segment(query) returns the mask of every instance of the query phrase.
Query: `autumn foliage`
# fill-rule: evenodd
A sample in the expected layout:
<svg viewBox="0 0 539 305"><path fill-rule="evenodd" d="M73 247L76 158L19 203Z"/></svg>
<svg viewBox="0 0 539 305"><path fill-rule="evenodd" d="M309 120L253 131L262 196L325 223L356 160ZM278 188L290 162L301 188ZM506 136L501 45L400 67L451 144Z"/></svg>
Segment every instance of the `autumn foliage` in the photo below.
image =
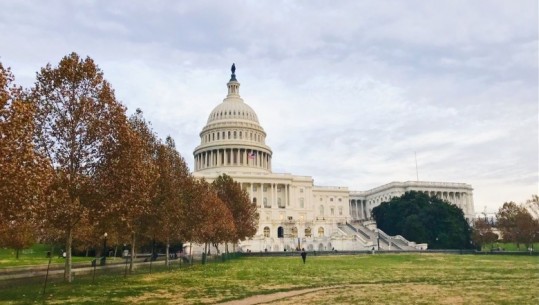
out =
<svg viewBox="0 0 539 305"><path fill-rule="evenodd" d="M0 62L0 246L13 248L19 250L29 246L36 241L38 230L40 224L39 213L44 203L45 191L51 175L50 161L35 151L32 139L35 128L34 120L35 108L33 104L27 100L27 96L23 90L13 84L14 78L9 69L5 69Z"/></svg>
<svg viewBox="0 0 539 305"><path fill-rule="evenodd" d="M12 73L0 64L0 246L22 249L37 241L60 243L66 251L66 280L71 281L71 249L95 249L96 255L106 232L110 243L130 245L133 259L140 243L157 242L165 244L167 249L171 243L193 242L202 244L233 243L253 236L256 232L257 218L256 207L249 203L247 194L229 176L220 177L213 183L195 179L190 173L185 161L177 151L173 139L168 136L163 144L139 109L131 116L126 115L126 108L116 100L112 87L105 79L103 73L91 58L72 53L60 60L57 66L48 64L37 73L35 85L28 90L15 86Z"/></svg>

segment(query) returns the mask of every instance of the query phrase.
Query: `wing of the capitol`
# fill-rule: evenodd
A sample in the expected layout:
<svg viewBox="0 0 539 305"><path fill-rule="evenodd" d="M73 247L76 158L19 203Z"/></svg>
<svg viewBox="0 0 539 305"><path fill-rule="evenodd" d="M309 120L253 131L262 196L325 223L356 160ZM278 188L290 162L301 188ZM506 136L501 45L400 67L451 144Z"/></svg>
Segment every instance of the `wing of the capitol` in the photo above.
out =
<svg viewBox="0 0 539 305"><path fill-rule="evenodd" d="M376 248L390 250L406 250L425 249L427 245L414 243L399 236L389 236L376 228L376 224L371 218L372 209L383 202L412 190L434 195L455 204L462 209L466 218L470 221L474 216L473 189L471 185L463 183L413 181L389 183L367 191L351 191L347 187L331 186L316 186L312 177L272 172L272 150L266 143L266 133L260 124L256 112L239 96L240 83L237 81L233 65L231 80L227 83L228 93L225 99L211 111L206 124L200 133L201 144L194 149L194 176L212 181L222 174L230 175L249 195L253 203L257 205L260 219L257 233L253 238L243 241L238 245L241 251L285 251L293 250L300 246L308 250L324 251L333 250L370 250Z"/></svg>

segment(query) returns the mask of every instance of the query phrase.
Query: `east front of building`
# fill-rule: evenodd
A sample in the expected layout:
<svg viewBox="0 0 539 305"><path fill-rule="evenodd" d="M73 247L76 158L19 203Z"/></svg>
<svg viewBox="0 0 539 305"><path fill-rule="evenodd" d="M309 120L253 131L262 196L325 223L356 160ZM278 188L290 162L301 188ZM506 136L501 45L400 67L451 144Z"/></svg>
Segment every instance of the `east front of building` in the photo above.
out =
<svg viewBox="0 0 539 305"><path fill-rule="evenodd" d="M316 186L312 177L272 172L272 150L266 143L266 134L259 122L256 113L239 95L240 83L237 81L233 65L231 79L227 84L228 94L221 104L215 107L210 114L206 125L200 133L201 143L194 149L194 177L204 178L210 182L222 174L230 175L249 195L252 202L257 205L260 217L258 231L254 237L239 244L240 251L289 251L301 248L308 250L325 251L388 249L424 249L427 245L418 245L399 236L389 236L377 228L371 217L371 210L383 202L412 190L426 193L437 196L459 206L464 212L466 218L472 219L474 214L472 186L464 183L430 182L411 181L405 182L394 182L366 191L351 191L346 187Z"/></svg>

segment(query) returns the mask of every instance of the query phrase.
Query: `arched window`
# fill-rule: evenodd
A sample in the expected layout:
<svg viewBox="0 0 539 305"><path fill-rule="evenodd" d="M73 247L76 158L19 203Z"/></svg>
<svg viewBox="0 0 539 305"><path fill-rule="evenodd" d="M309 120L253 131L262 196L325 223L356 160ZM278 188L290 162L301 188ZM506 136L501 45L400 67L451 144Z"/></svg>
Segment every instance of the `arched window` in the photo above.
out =
<svg viewBox="0 0 539 305"><path fill-rule="evenodd" d="M272 206L269 204L268 203L266 196L265 198L264 196L263 201L264 207L269 208Z"/></svg>
<svg viewBox="0 0 539 305"><path fill-rule="evenodd" d="M323 216L324 214L324 209L323 205L320 205L319 210L319 214Z"/></svg>
<svg viewBox="0 0 539 305"><path fill-rule="evenodd" d="M312 234L311 229L312 228L306 228L305 231L305 237L311 237Z"/></svg>
<svg viewBox="0 0 539 305"><path fill-rule="evenodd" d="M218 131L217 136L217 140L221 139L220 138L220 134Z"/></svg>
<svg viewBox="0 0 539 305"><path fill-rule="evenodd" d="M330 211L331 216L334 216L334 207L332 207L331 206Z"/></svg>
<svg viewBox="0 0 539 305"><path fill-rule="evenodd" d="M318 236L320 237L324 237L324 229L323 227L319 227L318 232Z"/></svg>
<svg viewBox="0 0 539 305"><path fill-rule="evenodd" d="M232 132L228 131L228 139L231 139L231 133Z"/></svg>
<svg viewBox="0 0 539 305"><path fill-rule="evenodd" d="M253 199L253 204L256 204L257 203L257 199L255 196Z"/></svg>
<svg viewBox="0 0 539 305"><path fill-rule="evenodd" d="M235 130L233 133L234 139L238 138L237 137L237 134Z"/></svg>
<svg viewBox="0 0 539 305"><path fill-rule="evenodd" d="M278 238L283 238L284 236L284 231L283 227L279 227L278 229L277 236L278 234Z"/></svg>
<svg viewBox="0 0 539 305"><path fill-rule="evenodd" d="M263 231L264 237L270 237L270 228L268 227L264 227Z"/></svg>
<svg viewBox="0 0 539 305"><path fill-rule="evenodd" d="M284 205L282 205L282 201L281 198L277 198L277 202L279 207L284 207Z"/></svg>

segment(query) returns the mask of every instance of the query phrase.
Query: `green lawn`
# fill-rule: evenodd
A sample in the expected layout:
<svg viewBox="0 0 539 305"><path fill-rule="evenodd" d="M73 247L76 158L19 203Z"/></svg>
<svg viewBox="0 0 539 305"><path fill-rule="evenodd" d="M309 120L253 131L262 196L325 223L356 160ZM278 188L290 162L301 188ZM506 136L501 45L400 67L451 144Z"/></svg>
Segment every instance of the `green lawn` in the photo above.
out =
<svg viewBox="0 0 539 305"><path fill-rule="evenodd" d="M308 256L305 266L299 257L240 258L222 263L214 263L158 272L148 273L146 268L124 279L122 274L98 274L93 284L91 276L77 277L72 284L58 282L48 285L45 304L209 304L256 295L314 287L334 286L328 289L280 300L278 304L539 304L539 256L485 255L411 254L387 254L382 255L328 256ZM42 303L42 283L0 289L0 304Z"/></svg>
<svg viewBox="0 0 539 305"><path fill-rule="evenodd" d="M482 246L482 251L486 251L497 250L499 249L505 251L527 251L527 248L525 244L519 244L518 247L516 243L494 242L496 243L493 243ZM534 243L533 246L534 251L539 251L539 243Z"/></svg>
<svg viewBox="0 0 539 305"><path fill-rule="evenodd" d="M17 260L15 250L11 249L0 248L0 272L2 268L4 268L31 265L39 265L48 264L49 260L47 257L47 252L51 251L51 247L49 245L39 244L34 244L31 248L22 250L19 253L19 257ZM60 249L55 247L52 257L51 264L62 264L66 261L60 256ZM73 262L89 262L94 258L86 257L72 257Z"/></svg>

